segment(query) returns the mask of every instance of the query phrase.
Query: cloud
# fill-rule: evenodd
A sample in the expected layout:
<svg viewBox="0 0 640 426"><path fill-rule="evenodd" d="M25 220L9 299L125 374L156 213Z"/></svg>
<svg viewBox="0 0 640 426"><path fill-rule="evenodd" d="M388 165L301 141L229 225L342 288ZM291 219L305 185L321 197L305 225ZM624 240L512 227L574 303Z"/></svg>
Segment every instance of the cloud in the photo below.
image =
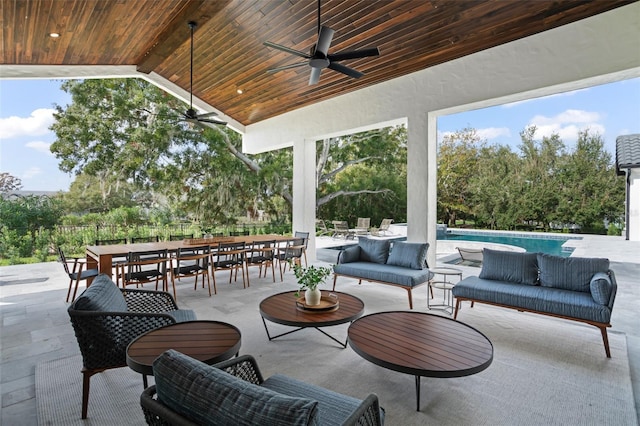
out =
<svg viewBox="0 0 640 426"><path fill-rule="evenodd" d="M494 126L489 128L476 129L478 135L483 139L491 140L500 137L510 137L511 135L510 129L505 127L495 128Z"/></svg>
<svg viewBox="0 0 640 426"><path fill-rule="evenodd" d="M53 114L56 111L53 109L41 108L33 111L29 117L22 117L12 116L5 118L0 118L0 136L5 139L23 136L36 136L45 134L50 132L49 128L54 121Z"/></svg>
<svg viewBox="0 0 640 426"><path fill-rule="evenodd" d="M33 149L39 152L51 155L53 155L50 150L50 148L51 144L46 142L40 141L33 141L32 142L28 142L25 146L29 148Z"/></svg>
<svg viewBox="0 0 640 426"><path fill-rule="evenodd" d="M22 175L22 179L30 179L36 176L43 174L43 170L41 168L37 167L32 167L23 172Z"/></svg>
<svg viewBox="0 0 640 426"><path fill-rule="evenodd" d="M569 109L551 117L540 115L534 116L530 121L527 127L532 126L536 126L535 138L539 138L548 137L556 133L562 141L571 142L576 141L580 132L588 129L592 133L598 133L603 136L606 130L604 125L600 123L603 117L599 113L580 110Z"/></svg>
<svg viewBox="0 0 640 426"><path fill-rule="evenodd" d="M480 139L489 141L501 137L511 137L511 132L509 128L503 127L498 128L492 127L487 128L475 129L477 134ZM446 137L450 136L456 133L451 131L438 131L437 139L440 143Z"/></svg>

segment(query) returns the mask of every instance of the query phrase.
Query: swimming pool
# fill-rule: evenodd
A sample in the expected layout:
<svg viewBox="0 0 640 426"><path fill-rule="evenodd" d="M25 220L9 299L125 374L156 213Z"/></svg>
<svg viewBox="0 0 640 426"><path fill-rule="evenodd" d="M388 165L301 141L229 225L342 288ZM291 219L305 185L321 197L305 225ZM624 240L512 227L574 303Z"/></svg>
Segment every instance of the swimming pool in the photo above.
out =
<svg viewBox="0 0 640 426"><path fill-rule="evenodd" d="M572 251L569 249L563 249L562 246L567 240L578 237L542 235L529 237L520 233L508 233L494 234L478 232L467 232L454 230L450 230L442 235L437 236L439 240L462 240L504 244L516 246L524 248L528 252L539 252L566 257L570 256Z"/></svg>

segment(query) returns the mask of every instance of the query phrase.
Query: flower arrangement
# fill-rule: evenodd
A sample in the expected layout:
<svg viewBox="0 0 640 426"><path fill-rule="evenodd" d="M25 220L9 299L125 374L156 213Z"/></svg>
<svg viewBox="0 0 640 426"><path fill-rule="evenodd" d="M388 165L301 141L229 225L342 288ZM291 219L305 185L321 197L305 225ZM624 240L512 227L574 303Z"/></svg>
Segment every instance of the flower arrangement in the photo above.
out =
<svg viewBox="0 0 640 426"><path fill-rule="evenodd" d="M303 267L298 264L294 264L293 269L295 276L300 287L296 293L296 297L299 297L299 292L307 289L312 290L316 290L319 285L325 282L326 278L330 276L332 272L332 269L328 267L319 267L315 266Z"/></svg>

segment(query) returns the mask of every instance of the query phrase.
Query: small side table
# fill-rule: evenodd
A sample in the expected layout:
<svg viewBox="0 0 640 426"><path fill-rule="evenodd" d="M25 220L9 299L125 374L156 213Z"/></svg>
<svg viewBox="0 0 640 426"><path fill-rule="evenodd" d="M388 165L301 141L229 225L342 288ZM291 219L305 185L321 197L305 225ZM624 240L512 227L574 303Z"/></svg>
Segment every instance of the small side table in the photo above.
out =
<svg viewBox="0 0 640 426"><path fill-rule="evenodd" d="M429 282L429 288L433 297L433 289L442 290L443 296L442 303L438 304L430 303L429 292L427 294L427 303L428 309L431 309L444 311L451 315L454 309L453 298L451 290L456 285L449 280L449 276L457 276L459 282L462 278L462 271L458 269L446 267L440 267L429 269L436 275L442 275L441 279L435 279Z"/></svg>

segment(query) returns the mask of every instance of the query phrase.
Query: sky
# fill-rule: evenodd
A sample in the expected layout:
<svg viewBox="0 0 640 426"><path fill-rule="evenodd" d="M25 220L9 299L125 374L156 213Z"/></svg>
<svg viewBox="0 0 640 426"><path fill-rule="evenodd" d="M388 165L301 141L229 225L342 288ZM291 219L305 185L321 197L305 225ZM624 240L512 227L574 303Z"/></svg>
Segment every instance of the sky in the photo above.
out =
<svg viewBox="0 0 640 426"><path fill-rule="evenodd" d="M535 139L557 133L568 148L572 148L577 138L578 132L587 128L603 136L606 150L615 158L615 141L618 136L636 133L640 133L640 77L551 96L440 117L437 122L439 139L447 133L470 127L475 128L483 139L492 144L510 145L516 153L521 142L519 133L532 124L538 129ZM61 80L0 80L0 172L7 172L21 180L23 190L38 191L67 191L74 178L58 169L58 161L48 149L56 137L49 129L53 121L54 104L64 106L71 102L70 96L60 89Z"/></svg>

